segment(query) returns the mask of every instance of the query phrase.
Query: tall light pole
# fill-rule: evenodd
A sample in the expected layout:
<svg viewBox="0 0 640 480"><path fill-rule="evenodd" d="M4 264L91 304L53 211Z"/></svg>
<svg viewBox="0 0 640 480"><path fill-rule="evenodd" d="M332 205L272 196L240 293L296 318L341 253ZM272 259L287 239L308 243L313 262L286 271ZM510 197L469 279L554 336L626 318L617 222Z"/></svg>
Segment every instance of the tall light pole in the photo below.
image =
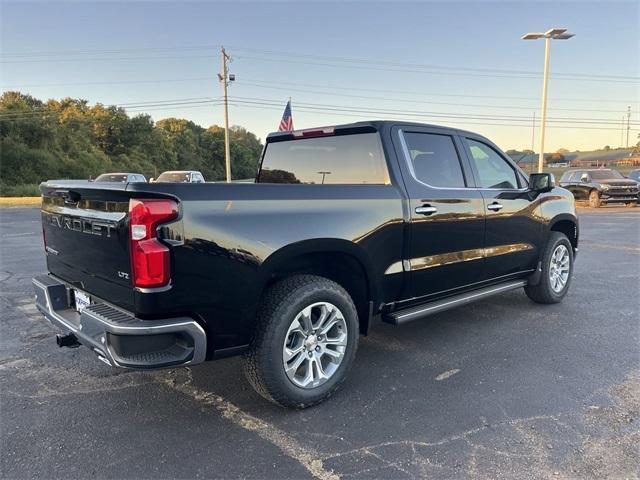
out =
<svg viewBox="0 0 640 480"><path fill-rule="evenodd" d="M551 40L567 40L575 35L572 33L567 33L567 28L553 28L544 33L528 33L522 36L522 40L533 40L545 38L545 55L543 79L542 102L541 111L540 144L540 148L538 164L538 172L542 173L544 165L544 145L545 135L546 115L547 93L549 66L550 48Z"/></svg>
<svg viewBox="0 0 640 480"><path fill-rule="evenodd" d="M221 71L218 75L219 81L223 84L224 107L224 117L225 139L225 160L226 182L231 183L231 173L230 150L229 130L228 107L228 95L227 91L229 82L235 81L235 74L229 74L227 63L231 58L225 51L224 46L221 49Z"/></svg>

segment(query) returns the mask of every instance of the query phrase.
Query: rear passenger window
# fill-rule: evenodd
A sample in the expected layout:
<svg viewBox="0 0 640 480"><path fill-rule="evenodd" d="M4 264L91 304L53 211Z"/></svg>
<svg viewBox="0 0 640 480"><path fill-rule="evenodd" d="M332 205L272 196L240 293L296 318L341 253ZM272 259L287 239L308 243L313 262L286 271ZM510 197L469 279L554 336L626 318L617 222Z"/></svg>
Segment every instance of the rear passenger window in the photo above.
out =
<svg viewBox="0 0 640 480"><path fill-rule="evenodd" d="M451 136L446 135L410 132L405 132L404 137L410 156L410 167L415 178L419 181L431 186L443 188L458 188L465 187L465 182L458 154Z"/></svg>
<svg viewBox="0 0 640 480"><path fill-rule="evenodd" d="M472 162L474 163L479 177L479 188L507 189L518 189L518 183L515 170L509 165L505 159L492 148L485 144L471 139L467 139Z"/></svg>

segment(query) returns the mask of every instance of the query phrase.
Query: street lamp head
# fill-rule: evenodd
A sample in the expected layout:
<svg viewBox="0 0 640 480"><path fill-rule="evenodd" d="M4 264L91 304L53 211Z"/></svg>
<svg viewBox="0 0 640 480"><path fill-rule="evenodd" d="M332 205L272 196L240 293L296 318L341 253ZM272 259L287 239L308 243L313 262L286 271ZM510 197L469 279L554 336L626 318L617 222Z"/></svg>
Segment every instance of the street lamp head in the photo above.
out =
<svg viewBox="0 0 640 480"><path fill-rule="evenodd" d="M576 35L572 33L568 33L566 28L553 28L543 33L539 32L528 33L522 36L521 39L526 40L534 40L542 38L547 38L559 40L565 40L570 38Z"/></svg>
<svg viewBox="0 0 640 480"><path fill-rule="evenodd" d="M552 38L557 35L560 35L566 32L568 30L565 28L552 28L545 32L545 36L549 37L553 37Z"/></svg>

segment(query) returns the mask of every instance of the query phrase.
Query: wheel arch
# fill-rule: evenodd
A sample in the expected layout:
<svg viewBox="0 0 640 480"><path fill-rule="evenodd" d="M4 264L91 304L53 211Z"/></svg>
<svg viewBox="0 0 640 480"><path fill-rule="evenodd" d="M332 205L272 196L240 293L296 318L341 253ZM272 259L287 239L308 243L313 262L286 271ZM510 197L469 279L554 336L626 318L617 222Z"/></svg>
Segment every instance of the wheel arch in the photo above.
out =
<svg viewBox="0 0 640 480"><path fill-rule="evenodd" d="M275 252L265 259L260 268L261 287L261 294L272 284L286 277L297 274L313 274L328 278L342 286L349 294L353 300L358 312L361 333L367 334L370 326L370 321L373 313L372 308L377 297L377 287L374 281L374 271L371 260L360 246L347 240L326 238L302 241L284 247Z"/></svg>
<svg viewBox="0 0 640 480"><path fill-rule="evenodd" d="M570 214L560 214L553 218L549 224L547 235L547 241L550 233L553 231L565 234L569 240L573 248L574 254L577 253L579 236L579 226L577 217Z"/></svg>

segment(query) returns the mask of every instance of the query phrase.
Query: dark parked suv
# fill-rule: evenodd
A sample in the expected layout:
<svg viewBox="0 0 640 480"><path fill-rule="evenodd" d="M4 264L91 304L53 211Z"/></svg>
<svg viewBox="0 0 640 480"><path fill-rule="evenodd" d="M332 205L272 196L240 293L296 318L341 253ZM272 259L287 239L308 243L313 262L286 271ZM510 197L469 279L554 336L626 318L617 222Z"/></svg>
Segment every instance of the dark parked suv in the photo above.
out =
<svg viewBox="0 0 640 480"><path fill-rule="evenodd" d="M399 326L457 306L523 287L531 301L548 304L560 302L569 290L578 240L578 222L572 193L555 185L551 174L533 174L529 177L490 140L468 131L411 123L374 121L268 135L256 183L157 183L101 184L53 179L42 184L42 217L48 272L33 279L37 308L62 332L57 341L62 346L86 345L105 363L118 367L145 369L193 364L244 353L246 377L260 394L279 405L301 408L323 401L340 386L355 358L360 333L366 335L378 319ZM521 309L533 308L514 296Z"/></svg>
<svg viewBox="0 0 640 480"><path fill-rule="evenodd" d="M625 203L631 206L637 205L638 199L638 182L626 178L616 170L603 168L601 169L578 169L566 171L561 178L560 185L573 193L576 200L588 200L590 206L596 208L606 204L619 203Z"/></svg>

